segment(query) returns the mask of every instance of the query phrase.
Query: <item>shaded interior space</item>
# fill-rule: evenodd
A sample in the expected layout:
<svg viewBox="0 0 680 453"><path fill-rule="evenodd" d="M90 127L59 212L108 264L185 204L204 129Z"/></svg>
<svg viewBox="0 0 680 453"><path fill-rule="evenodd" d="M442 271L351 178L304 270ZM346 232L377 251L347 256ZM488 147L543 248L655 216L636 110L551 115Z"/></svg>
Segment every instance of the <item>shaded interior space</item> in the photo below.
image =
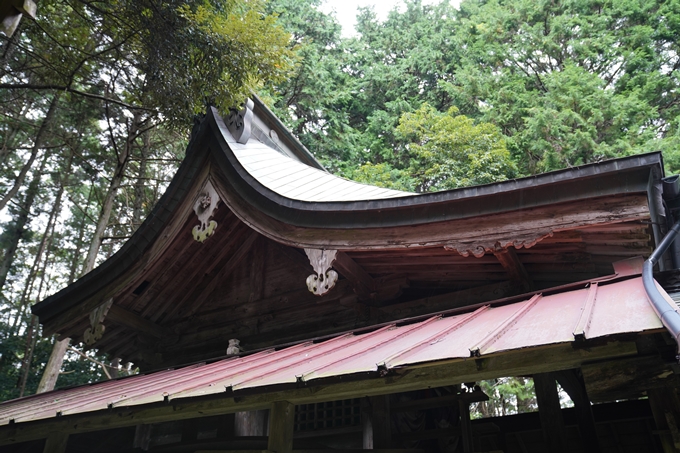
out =
<svg viewBox="0 0 680 453"><path fill-rule="evenodd" d="M483 452L528 453L554 451L544 437L539 412L533 412L471 420L468 428L461 428L459 403L444 389L390 395L386 397L360 398L296 406L293 452L367 451L361 448L371 436L375 450L405 453L428 453ZM70 436L65 450L70 453L148 452L186 453L203 451L226 452L267 451L268 410L249 412L121 428ZM564 425L564 448L558 451L573 453L596 451L603 453L660 453L664 451L660 437L666 433L656 428L651 401L647 398L621 402L596 404L592 406L593 425L586 427L580 420L579 408L560 409ZM4 446L2 451L9 453L43 453L45 440ZM389 429L374 429L369 437L370 419L374 420L383 415L390 423ZM380 415L378 405L384 401L391 409ZM593 433L598 444L595 450L591 443ZM480 395L469 395L467 401L479 399ZM467 440L469 448L463 447Z"/></svg>

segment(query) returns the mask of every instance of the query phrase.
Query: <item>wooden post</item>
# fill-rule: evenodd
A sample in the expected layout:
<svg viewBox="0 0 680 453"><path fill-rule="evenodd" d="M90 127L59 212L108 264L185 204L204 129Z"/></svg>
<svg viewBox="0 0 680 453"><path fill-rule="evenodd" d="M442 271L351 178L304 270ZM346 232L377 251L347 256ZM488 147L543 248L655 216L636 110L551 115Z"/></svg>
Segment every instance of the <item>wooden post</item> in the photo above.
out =
<svg viewBox="0 0 680 453"><path fill-rule="evenodd" d="M381 396L371 397L367 398L367 403L362 412L363 434L363 449L387 449L391 448L391 429L389 403L389 395L383 395Z"/></svg>
<svg viewBox="0 0 680 453"><path fill-rule="evenodd" d="M657 429L660 433L660 438L664 453L676 453L680 452L680 432L679 428L680 420L680 402L675 388L657 388L647 390L650 404Z"/></svg>
<svg viewBox="0 0 680 453"><path fill-rule="evenodd" d="M539 415L546 445L548 451L559 453L568 453L568 449L566 443L566 435L555 378L554 373L540 373L534 375L535 390L539 409Z"/></svg>
<svg viewBox="0 0 680 453"><path fill-rule="evenodd" d="M66 452L66 448L68 441L69 435L61 432L51 432L47 438L44 446L43 453L62 453Z"/></svg>
<svg viewBox="0 0 680 453"><path fill-rule="evenodd" d="M266 436L267 430L267 410L256 410L258 411L236 412L235 414L234 427L234 434L239 437L244 436Z"/></svg>
<svg viewBox="0 0 680 453"><path fill-rule="evenodd" d="M557 380L573 401L584 451L587 453L600 453L601 451L597 435L595 421L590 400L587 394L585 384L579 374L578 370L566 370L555 373Z"/></svg>
<svg viewBox="0 0 680 453"><path fill-rule="evenodd" d="M473 446L472 431L471 426L470 415L469 402L462 400L458 400L459 407L460 421L461 431L462 447L464 453L471 453Z"/></svg>
<svg viewBox="0 0 680 453"><path fill-rule="evenodd" d="M285 401L279 401L272 404L270 412L269 425L268 451L276 453L291 453L293 450L293 439L295 416L295 405Z"/></svg>

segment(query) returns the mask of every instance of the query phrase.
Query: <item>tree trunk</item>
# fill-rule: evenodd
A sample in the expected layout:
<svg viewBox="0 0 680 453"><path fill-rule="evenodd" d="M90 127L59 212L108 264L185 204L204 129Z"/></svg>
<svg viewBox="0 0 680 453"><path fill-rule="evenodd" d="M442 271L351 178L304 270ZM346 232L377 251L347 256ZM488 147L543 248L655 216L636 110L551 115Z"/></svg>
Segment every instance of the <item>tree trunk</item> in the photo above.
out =
<svg viewBox="0 0 680 453"><path fill-rule="evenodd" d="M23 166L12 187L0 201L0 211L4 208L11 199L14 198L20 189L28 172L33 164L37 156L39 151L42 147L48 132L52 125L60 96L60 92L57 92L53 97L45 117L39 129L31 151L31 155L25 165Z"/></svg>
<svg viewBox="0 0 680 453"><path fill-rule="evenodd" d="M118 155L117 164L101 209L94 235L92 239L86 260L83 275L93 270L101 243L101 239L107 227L112 210L115 197L122 182L129 159L130 153L136 139L141 117L140 112L135 112L132 121L123 150ZM42 378L37 393L49 391L54 389L63 361L65 353L69 345L70 339L66 338L60 341L56 341Z"/></svg>
<svg viewBox="0 0 680 453"><path fill-rule="evenodd" d="M61 368L64 358L64 356L69 346L70 338L59 341L55 341L51 354L40 381L36 393L41 393L53 390L55 387Z"/></svg>
<svg viewBox="0 0 680 453"><path fill-rule="evenodd" d="M135 111L125 144L122 151L118 154L117 164L104 200L100 213L94 235L92 239L86 260L84 273L91 271L94 267L101 243L104 234L110 218L114 201L124 177L131 150L137 137L137 133L141 114Z"/></svg>
<svg viewBox="0 0 680 453"><path fill-rule="evenodd" d="M3 236L5 236L7 245L4 256L0 265L0 293L4 287L9 271L13 264L18 245L25 233L25 227L28 221L29 214L39 190L41 178L43 172L48 158L48 153L46 153L43 158L40 166L34 175L32 180L26 192L26 195L18 213L13 221L6 229Z"/></svg>

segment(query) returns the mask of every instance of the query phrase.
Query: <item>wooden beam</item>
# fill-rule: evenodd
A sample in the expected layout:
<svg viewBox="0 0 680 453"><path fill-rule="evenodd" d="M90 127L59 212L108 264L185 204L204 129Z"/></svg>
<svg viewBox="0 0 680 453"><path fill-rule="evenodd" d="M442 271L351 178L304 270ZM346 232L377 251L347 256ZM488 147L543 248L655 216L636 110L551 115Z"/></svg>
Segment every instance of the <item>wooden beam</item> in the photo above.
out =
<svg viewBox="0 0 680 453"><path fill-rule="evenodd" d="M201 417L268 408L272 402L287 401L293 404L307 404L351 398L361 395L374 396L457 384L507 376L519 376L580 367L586 363L634 355L638 352L634 341L619 342L612 341L604 345L594 345L588 348L574 348L571 343L524 349L475 359L461 359L394 370L384 376L377 376L360 380L341 380L331 383L309 383L303 387L234 397L226 394L206 399L171 400L167 403L120 407L29 422L20 422L0 427L0 445L10 444L44 438L49 431L56 431L73 434L152 423Z"/></svg>
<svg viewBox="0 0 680 453"><path fill-rule="evenodd" d="M271 404L270 410L269 429L268 450L277 453L292 453L293 449L293 441L295 414L295 405L287 401L278 401Z"/></svg>
<svg viewBox="0 0 680 453"><path fill-rule="evenodd" d="M680 452L680 400L678 396L676 388L655 388L648 391L649 402L659 435L664 453L676 453Z"/></svg>
<svg viewBox="0 0 680 453"><path fill-rule="evenodd" d="M48 435L44 446L43 453L65 453L69 437L69 433L59 432L50 432Z"/></svg>
<svg viewBox="0 0 680 453"><path fill-rule="evenodd" d="M529 292L534 290L534 284L524 265L519 258L514 247L509 247L494 252L494 255L498 260L502 266L507 272L511 281L518 285L524 292Z"/></svg>
<svg viewBox="0 0 680 453"><path fill-rule="evenodd" d="M674 364L665 362L657 355L651 356L637 356L611 361L602 364L585 366L581 369L589 398L593 402L606 402L620 399L643 398L649 389L670 387L680 385L680 380L673 370Z"/></svg>
<svg viewBox="0 0 680 453"><path fill-rule="evenodd" d="M128 328L137 332L150 335L157 338L166 338L171 335L161 326L117 305L115 303L111 305L105 319Z"/></svg>
<svg viewBox="0 0 680 453"><path fill-rule="evenodd" d="M539 408L539 415L543 432L546 450L555 453L568 453L566 441L566 433L554 374L549 373L536 373L533 377L536 396Z"/></svg>
<svg viewBox="0 0 680 453"><path fill-rule="evenodd" d="M377 286L373 278L347 254L338 250L333 266L336 270L350 282L355 292L361 300L368 300L375 299Z"/></svg>
<svg viewBox="0 0 680 453"><path fill-rule="evenodd" d="M460 419L461 432L462 448L464 453L469 453L473 451L473 446L472 429L471 425L469 403L460 399L458 402Z"/></svg>
<svg viewBox="0 0 680 453"><path fill-rule="evenodd" d="M587 453L601 453L595 422L590 400L587 394L585 385L582 378L579 374L578 370L564 370L555 373L555 377L560 385L567 393L573 401L582 443L583 451Z"/></svg>
<svg viewBox="0 0 680 453"><path fill-rule="evenodd" d="M363 448L369 450L391 448L391 428L389 398L388 394L366 398L362 409L363 441Z"/></svg>
<svg viewBox="0 0 680 453"><path fill-rule="evenodd" d="M451 406L452 404L456 404L460 401L465 401L468 405L474 402L488 401L489 397L482 391L474 391L476 392L452 394L440 397L436 397L414 400L405 401L391 404L390 409L393 412L397 412L414 411L434 408Z"/></svg>

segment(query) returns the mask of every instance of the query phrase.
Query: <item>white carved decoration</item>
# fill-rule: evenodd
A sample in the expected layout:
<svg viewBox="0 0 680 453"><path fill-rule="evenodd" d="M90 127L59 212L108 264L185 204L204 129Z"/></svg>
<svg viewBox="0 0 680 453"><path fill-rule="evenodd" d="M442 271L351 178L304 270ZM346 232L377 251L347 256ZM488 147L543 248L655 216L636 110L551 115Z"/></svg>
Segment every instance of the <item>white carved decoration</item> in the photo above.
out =
<svg viewBox="0 0 680 453"><path fill-rule="evenodd" d="M247 99L242 109L238 110L234 108L230 109L230 114L227 118L226 123L228 129L236 141L242 144L246 144L251 135L252 129L251 131L252 124L254 103L251 99Z"/></svg>
<svg viewBox="0 0 680 453"><path fill-rule="evenodd" d="M193 238L202 244L208 237L212 235L217 226L217 222L210 219L213 215L220 200L216 191L210 181L207 181L201 193L195 203L193 208L201 224L195 226L192 230Z"/></svg>
<svg viewBox="0 0 680 453"><path fill-rule="evenodd" d="M491 253L511 247L518 249L524 248L527 249L535 245L542 240L553 235L553 231L544 231L540 232L529 232L524 234L518 233L513 239L508 239L498 240L494 238L487 241L481 240L476 240L473 242L460 241L448 243L444 245L444 249L458 252L462 256L467 257L471 255L478 258L483 256L487 253Z"/></svg>
<svg viewBox="0 0 680 453"><path fill-rule="evenodd" d="M230 339L228 345L228 347L226 351L227 356L230 356L237 355L243 351L243 349L240 345L240 340L236 339Z"/></svg>
<svg viewBox="0 0 680 453"><path fill-rule="evenodd" d="M312 274L305 280L309 291L316 295L320 296L325 294L333 288L338 279L338 274L331 267L337 255L337 250L304 249L316 274Z"/></svg>
<svg viewBox="0 0 680 453"><path fill-rule="evenodd" d="M91 346L103 337L105 331L105 327L103 321L111 306L114 299L110 299L93 310L89 314L90 326L84 331L83 338L86 345Z"/></svg>

